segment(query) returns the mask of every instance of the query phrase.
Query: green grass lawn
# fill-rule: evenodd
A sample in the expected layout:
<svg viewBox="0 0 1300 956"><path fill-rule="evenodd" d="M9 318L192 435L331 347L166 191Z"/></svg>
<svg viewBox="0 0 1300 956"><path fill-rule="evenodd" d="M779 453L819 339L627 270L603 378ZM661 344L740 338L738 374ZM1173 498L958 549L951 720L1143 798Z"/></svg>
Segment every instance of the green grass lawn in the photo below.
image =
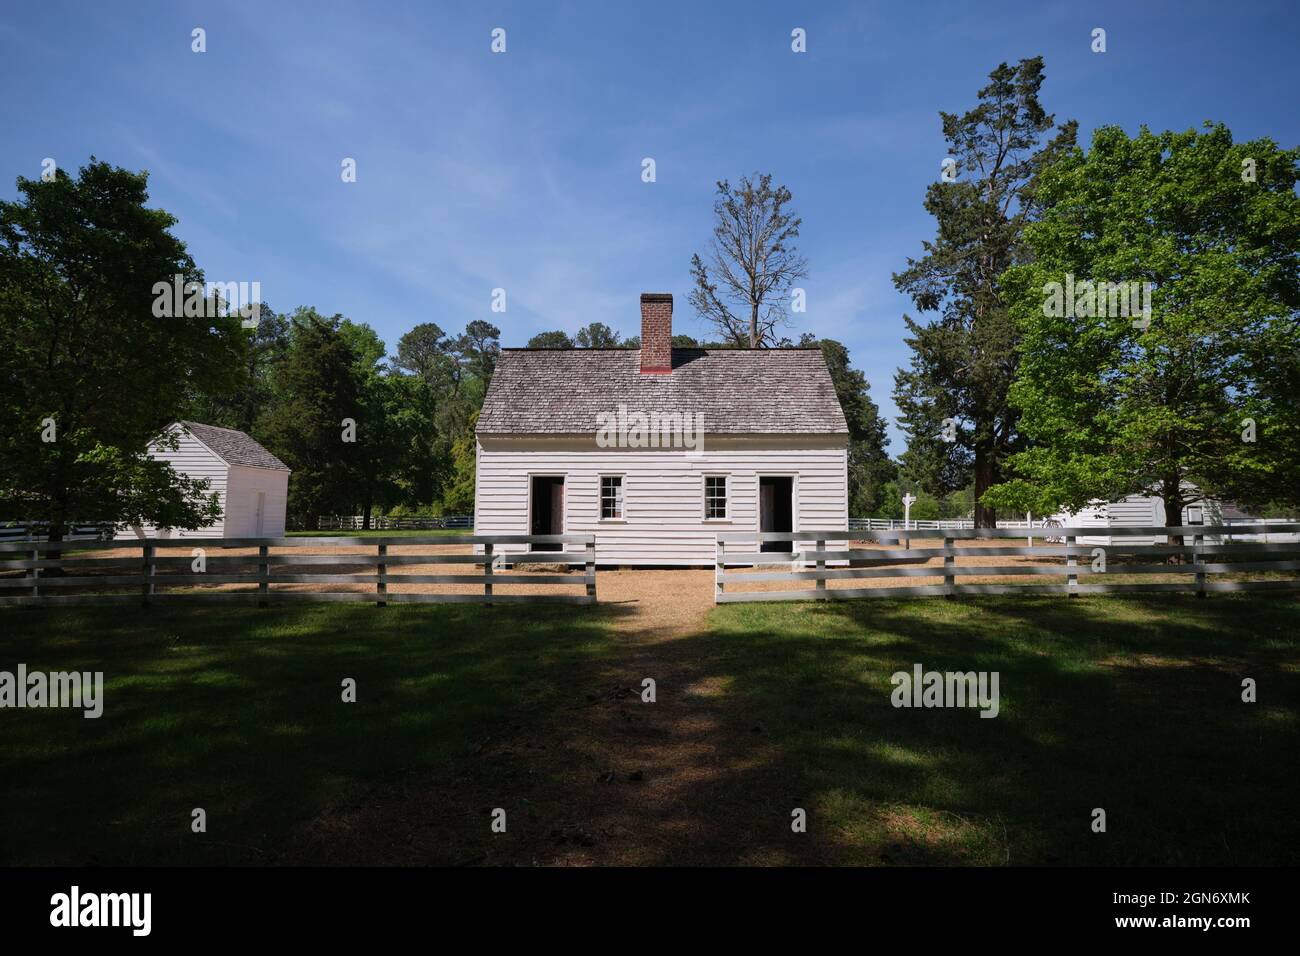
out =
<svg viewBox="0 0 1300 956"><path fill-rule="evenodd" d="M1235 864L1300 862L1294 781L1300 747L1297 599L1271 596L1150 597L873 600L827 604L730 605L715 609L701 634L640 646L615 629L619 608L321 605L263 609L211 607L1 609L0 670L103 670L106 684L105 716L91 721L70 710L0 710L0 864L303 862L342 858L321 848L361 840L366 861L519 863L563 861L546 838L561 821L586 821L607 861L899 864ZM674 791L673 806L697 824L687 840L655 815L606 834L598 820L609 793L574 743L594 733L592 695L613 672L630 685L662 665L658 738L700 733L725 773ZM889 676L918 662L928 670L998 671L1001 715L981 720L975 710L893 708ZM496 805L511 807L511 834L494 839L485 816ZM704 712L684 702L686 685L713 687ZM790 808L808 810L808 834L789 833ZM1258 681L1259 703L1240 702L1243 677ZM208 833L189 832L194 807L208 811ZM647 778L669 777L676 769L645 758ZM343 678L358 681L358 703L340 701ZM1107 810L1107 833L1089 829L1095 806Z"/></svg>
<svg viewBox="0 0 1300 956"><path fill-rule="evenodd" d="M1299 600L1177 595L1169 598L1014 598L726 606L715 611L709 665L726 678L730 708L739 722L758 721L780 741L780 756L732 785L738 793L805 792L835 861L862 863L1252 864L1300 862L1300 821L1296 819L1295 780L1300 752ZM974 710L894 708L889 675L917 663L932 671L999 671L1001 710L997 719L981 719ZM1242 703L1240 681L1249 676L1258 684L1258 703ZM1091 832L1091 812L1099 806L1107 812L1107 833Z"/></svg>
<svg viewBox="0 0 1300 956"><path fill-rule="evenodd" d="M392 774L444 765L468 753L515 715L549 711L564 673L601 646L603 629L572 610L538 607L504 609L454 605L374 607L327 604L267 609L218 607L6 609L0 612L0 669L104 671L106 701L102 718L86 719L72 710L1 710L0 863L162 863L274 860L294 829L326 808L353 800ZM191 810L204 807L209 823L206 839L190 838ZM342 679L357 681L357 703L342 703Z"/></svg>

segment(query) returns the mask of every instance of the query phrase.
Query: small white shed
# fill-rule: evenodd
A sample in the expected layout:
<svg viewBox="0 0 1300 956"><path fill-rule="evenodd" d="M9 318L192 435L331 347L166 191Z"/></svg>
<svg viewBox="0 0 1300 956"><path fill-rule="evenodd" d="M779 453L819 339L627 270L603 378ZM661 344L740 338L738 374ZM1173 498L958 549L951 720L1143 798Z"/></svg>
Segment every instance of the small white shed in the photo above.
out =
<svg viewBox="0 0 1300 956"><path fill-rule="evenodd" d="M284 535L287 501L287 484L291 469L243 431L181 420L168 426L164 433L176 435L178 443L176 451L157 443L150 450L151 457L170 463L176 471L189 477L209 479L209 491L218 493L222 515L210 526L194 530L162 529L146 526L132 529L137 536L221 538L279 537Z"/></svg>

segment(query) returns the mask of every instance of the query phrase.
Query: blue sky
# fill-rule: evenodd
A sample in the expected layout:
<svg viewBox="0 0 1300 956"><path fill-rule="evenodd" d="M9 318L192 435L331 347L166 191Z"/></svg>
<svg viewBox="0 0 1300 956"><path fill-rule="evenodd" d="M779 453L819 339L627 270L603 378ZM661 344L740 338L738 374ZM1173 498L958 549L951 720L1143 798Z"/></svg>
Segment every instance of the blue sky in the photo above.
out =
<svg viewBox="0 0 1300 956"><path fill-rule="evenodd" d="M762 170L789 186L804 221L801 248L809 260L808 309L788 334L808 330L844 341L890 419L893 371L907 360L901 315L909 308L890 280L934 230L920 203L945 154L936 112L967 110L994 65L1040 54L1046 59L1043 105L1060 120L1078 118L1084 140L1097 125L1186 129L1209 119L1226 121L1240 140L1266 135L1291 148L1300 140L1295 42L1300 8L1294 2L802 3L276 3L262 2L13 3L0 12L0 196L12 198L16 176L38 177L45 156L70 169L96 157L151 174L151 201L179 218L176 230L210 280L261 282L264 298L280 311L305 304L372 324L392 350L402 332L425 320L455 332L476 317L496 323L505 346L522 345L537 331L603 321L626 335L639 332L638 293L669 290L676 298L675 330L700 336L704 332L687 305L689 255L707 244L715 180ZM507 313L491 313L491 289L507 289ZM791 53L790 32L806 29L808 53ZM341 182L342 158L357 159L357 183ZM490 53L490 32L506 29L507 53ZM1094 27L1107 30L1107 53L1089 50ZM206 29L207 53L190 52L194 27ZM656 159L657 182L641 180L642 158Z"/></svg>

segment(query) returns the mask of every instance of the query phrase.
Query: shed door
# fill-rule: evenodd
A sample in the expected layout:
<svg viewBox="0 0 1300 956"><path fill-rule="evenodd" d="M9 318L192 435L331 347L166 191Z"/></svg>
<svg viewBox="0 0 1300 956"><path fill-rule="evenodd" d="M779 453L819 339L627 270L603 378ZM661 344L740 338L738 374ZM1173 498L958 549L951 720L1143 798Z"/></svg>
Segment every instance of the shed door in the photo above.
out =
<svg viewBox="0 0 1300 956"><path fill-rule="evenodd" d="M530 534L537 535L564 534L564 478L556 476L536 476L532 478L531 501ZM534 551L562 551L562 544L538 544L532 546Z"/></svg>
<svg viewBox="0 0 1300 956"><path fill-rule="evenodd" d="M764 477L759 478L760 508L760 532L793 532L793 479L789 477ZM769 541L761 543L760 550L772 552L793 552L793 541Z"/></svg>

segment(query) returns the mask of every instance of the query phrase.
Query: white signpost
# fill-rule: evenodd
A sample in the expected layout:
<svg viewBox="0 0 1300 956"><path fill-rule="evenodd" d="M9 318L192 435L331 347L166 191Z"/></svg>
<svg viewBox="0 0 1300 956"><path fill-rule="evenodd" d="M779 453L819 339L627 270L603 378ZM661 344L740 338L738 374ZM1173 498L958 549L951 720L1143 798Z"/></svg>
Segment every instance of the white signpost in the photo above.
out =
<svg viewBox="0 0 1300 956"><path fill-rule="evenodd" d="M905 548L910 550L910 534L906 534L910 529L910 507L918 499L913 495L909 493L904 495L902 499L905 509L904 527L905 535Z"/></svg>

